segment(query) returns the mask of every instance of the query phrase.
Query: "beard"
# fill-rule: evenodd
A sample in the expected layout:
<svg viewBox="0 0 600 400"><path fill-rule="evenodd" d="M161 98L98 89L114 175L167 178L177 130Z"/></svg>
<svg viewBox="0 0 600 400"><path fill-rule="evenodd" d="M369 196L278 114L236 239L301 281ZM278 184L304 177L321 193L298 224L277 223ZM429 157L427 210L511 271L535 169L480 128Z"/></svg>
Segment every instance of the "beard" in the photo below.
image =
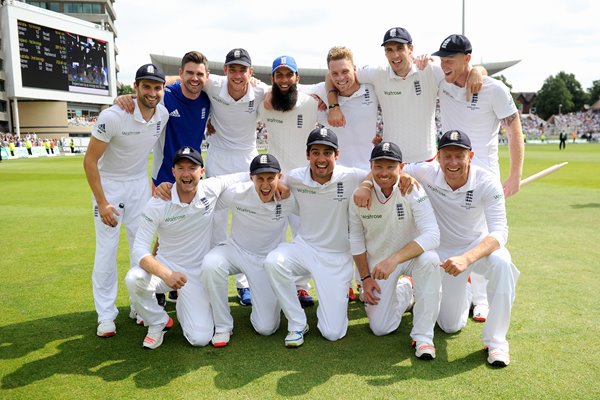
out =
<svg viewBox="0 0 600 400"><path fill-rule="evenodd" d="M273 109L279 111L284 112L292 110L295 106L298 96L297 85L295 84L290 86L288 91L284 93L280 89L278 85L274 84L272 86L272 96L271 101Z"/></svg>

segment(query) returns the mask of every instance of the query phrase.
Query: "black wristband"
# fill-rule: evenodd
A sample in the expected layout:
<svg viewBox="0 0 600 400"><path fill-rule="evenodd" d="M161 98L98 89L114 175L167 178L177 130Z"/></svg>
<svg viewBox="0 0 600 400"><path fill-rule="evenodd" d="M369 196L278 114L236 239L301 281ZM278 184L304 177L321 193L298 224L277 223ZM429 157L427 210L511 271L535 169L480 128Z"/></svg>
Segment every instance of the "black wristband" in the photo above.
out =
<svg viewBox="0 0 600 400"><path fill-rule="evenodd" d="M365 276L360 278L362 283L363 282L367 279L370 278L371 278L371 274L370 273L366 275Z"/></svg>

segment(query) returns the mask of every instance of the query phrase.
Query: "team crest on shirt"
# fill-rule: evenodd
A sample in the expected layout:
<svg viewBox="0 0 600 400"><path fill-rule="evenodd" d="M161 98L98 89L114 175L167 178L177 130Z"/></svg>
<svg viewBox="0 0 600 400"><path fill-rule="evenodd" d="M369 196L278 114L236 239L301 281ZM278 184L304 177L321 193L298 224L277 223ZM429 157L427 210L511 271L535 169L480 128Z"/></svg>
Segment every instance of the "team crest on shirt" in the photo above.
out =
<svg viewBox="0 0 600 400"><path fill-rule="evenodd" d="M460 206L468 210L476 207L473 206L473 191L471 190L469 191L467 191L465 195L465 201L463 205Z"/></svg>
<svg viewBox="0 0 600 400"><path fill-rule="evenodd" d="M419 80L415 80L414 83L415 94L418 96L420 96L422 92L421 85Z"/></svg>
<svg viewBox="0 0 600 400"><path fill-rule="evenodd" d="M478 93L474 93L473 95L472 93L472 99L468 107L467 108L471 110L477 110L481 107L478 106Z"/></svg>
<svg viewBox="0 0 600 400"><path fill-rule="evenodd" d="M405 218L405 212L404 207L402 203L397 203L396 205L396 209L397 219L400 220L404 220Z"/></svg>
<svg viewBox="0 0 600 400"><path fill-rule="evenodd" d="M206 119L206 113L207 115L206 107L203 107L201 111L201 119L204 119L202 120Z"/></svg>
<svg viewBox="0 0 600 400"><path fill-rule="evenodd" d="M346 200L347 200L347 196L345 196L344 182L338 182L336 188L336 197L333 199L340 202Z"/></svg>
<svg viewBox="0 0 600 400"><path fill-rule="evenodd" d="M156 127L156 133L154 135L155 137L160 136L161 132L162 121L158 121Z"/></svg>
<svg viewBox="0 0 600 400"><path fill-rule="evenodd" d="M202 197L200 200L200 202L205 209L203 215L207 215L210 211L210 204L206 198L207 197Z"/></svg>
<svg viewBox="0 0 600 400"><path fill-rule="evenodd" d="M255 100L251 100L248 104L248 108L247 108L246 112L250 114L251 112L252 114L255 110Z"/></svg>
<svg viewBox="0 0 600 400"><path fill-rule="evenodd" d="M367 88L366 87L364 94L364 98L362 104L363 105L369 105L373 103L372 95L370 90Z"/></svg>
<svg viewBox="0 0 600 400"><path fill-rule="evenodd" d="M281 220L283 218L282 215L282 205L280 204L276 204L274 214L274 218L273 216L272 220L277 221Z"/></svg>
<svg viewBox="0 0 600 400"><path fill-rule="evenodd" d="M297 117L297 128L302 128L303 126L303 116L302 114L298 114Z"/></svg>

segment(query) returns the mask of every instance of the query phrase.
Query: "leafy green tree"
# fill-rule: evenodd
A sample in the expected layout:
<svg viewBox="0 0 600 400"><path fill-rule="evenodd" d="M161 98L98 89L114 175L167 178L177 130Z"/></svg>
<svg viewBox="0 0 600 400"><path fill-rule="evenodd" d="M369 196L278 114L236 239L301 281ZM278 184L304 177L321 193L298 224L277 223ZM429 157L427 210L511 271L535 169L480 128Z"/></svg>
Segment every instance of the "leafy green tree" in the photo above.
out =
<svg viewBox="0 0 600 400"><path fill-rule="evenodd" d="M566 84L563 80L557 77L549 76L538 93L534 102L536 108L536 112L541 118L546 119L552 115L561 112L565 112L568 110L572 110L574 106L573 97Z"/></svg>
<svg viewBox="0 0 600 400"><path fill-rule="evenodd" d="M594 103L600 99L600 80L597 80L593 81L592 86L588 90L590 105Z"/></svg>
<svg viewBox="0 0 600 400"><path fill-rule="evenodd" d="M134 89L129 85L124 84L119 82L117 85L117 94L120 95L127 94L131 94L135 93Z"/></svg>
<svg viewBox="0 0 600 400"><path fill-rule="evenodd" d="M565 105L563 104L562 112L580 111L584 109L584 105L589 103L589 98L587 93L583 89L580 83L576 79L574 74L568 74L564 71L560 71L556 77L564 81L568 90L571 93L573 101L573 108L565 108Z"/></svg>
<svg viewBox="0 0 600 400"><path fill-rule="evenodd" d="M496 75L498 76L494 76L494 78L499 80L505 84L509 89L512 93L512 85L508 82L507 78L503 75Z"/></svg>

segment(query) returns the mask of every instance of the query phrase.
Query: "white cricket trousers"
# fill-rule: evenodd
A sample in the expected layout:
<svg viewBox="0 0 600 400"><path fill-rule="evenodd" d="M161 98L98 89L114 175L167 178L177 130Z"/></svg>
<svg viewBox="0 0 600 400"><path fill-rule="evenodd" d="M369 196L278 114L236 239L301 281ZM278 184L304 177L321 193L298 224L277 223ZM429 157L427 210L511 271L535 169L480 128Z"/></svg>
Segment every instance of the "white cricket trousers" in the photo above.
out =
<svg viewBox="0 0 600 400"><path fill-rule="evenodd" d="M411 338L416 341L433 344L434 328L439 311L441 296L441 282L442 278L439 266L439 259L436 251L427 251L416 257L398 265L392 274L385 280L377 280L381 290L380 299L377 305L372 305L365 303L365 309L372 332L377 336L386 335L398 329L403 314L409 305L413 292L415 299L413 310L413 327L411 331ZM414 289L409 286L398 281L402 274L412 277Z"/></svg>
<svg viewBox="0 0 600 400"><path fill-rule="evenodd" d="M264 257L247 252L230 240L211 249L204 258L200 275L202 284L208 295L211 304L216 333L233 331L234 322L232 318L228 301L228 276L235 274L245 274L252 291L252 310L250 316L250 320L256 332L262 335L271 335L278 329L280 322L280 307L263 266Z"/></svg>
<svg viewBox="0 0 600 400"><path fill-rule="evenodd" d="M258 153L256 149L244 150L235 150L223 149L212 144L208 148L205 165L207 177L213 177L241 172L249 172L249 167L252 160ZM213 215L211 244L211 248L219 244L226 241L228 237L228 209L214 211ZM241 273L236 276L236 288L248 288L249 284L247 278Z"/></svg>
<svg viewBox="0 0 600 400"><path fill-rule="evenodd" d="M214 326L211 309L208 296L201 283L199 273L186 271L177 271L183 273L187 279L186 284L178 290L178 296L176 304L177 318L182 328L183 334L190 344L194 346L206 346L213 336ZM134 266L126 275L125 282L129 290L132 303L135 307L137 313L144 322L145 326L155 325L167 322L169 317L164 308L157 304L154 293L164 293L174 290L165 284L163 280L158 277L147 272L139 266Z"/></svg>
<svg viewBox="0 0 600 400"><path fill-rule="evenodd" d="M466 287L469 274L474 269L487 279L487 295L489 303L489 314L483 328L482 336L484 345L491 349L499 348L509 352L509 346L506 337L510 324L512 307L515 296L516 284L520 273L511 260L510 252L503 246L488 256L477 261L459 275L455 277L448 274L442 270L442 297L438 322L439 328L448 333L453 333L459 331L466 325L471 302ZM462 249L451 249L437 248L441 260L454 256L462 254L477 243Z"/></svg>
<svg viewBox="0 0 600 400"><path fill-rule="evenodd" d="M277 297L288 322L288 331L300 331L307 325L307 319L298 299L296 291L296 278L310 274L314 279L318 300L317 316L318 320L317 326L323 337L331 341L339 340L345 336L348 324L347 310L348 306L348 288L353 274L353 261L350 253L330 253L319 250L303 242L295 241L291 243L282 243L266 257L264 265L270 280L271 285Z"/></svg>
<svg viewBox="0 0 600 400"><path fill-rule="evenodd" d="M116 208L122 202L125 206L120 222L114 229L103 223L97 210L97 202L92 195L96 241L96 247L94 265L92 276L92 283L94 300L99 322L105 320L114 320L117 316L116 300L118 291L117 253L119 242L121 225L125 224L130 254L130 267L134 266L135 262L132 258L131 250L134 242L142 211L150 197L150 186L148 178L144 177L136 180L119 181L101 178L101 184L108 202Z"/></svg>

